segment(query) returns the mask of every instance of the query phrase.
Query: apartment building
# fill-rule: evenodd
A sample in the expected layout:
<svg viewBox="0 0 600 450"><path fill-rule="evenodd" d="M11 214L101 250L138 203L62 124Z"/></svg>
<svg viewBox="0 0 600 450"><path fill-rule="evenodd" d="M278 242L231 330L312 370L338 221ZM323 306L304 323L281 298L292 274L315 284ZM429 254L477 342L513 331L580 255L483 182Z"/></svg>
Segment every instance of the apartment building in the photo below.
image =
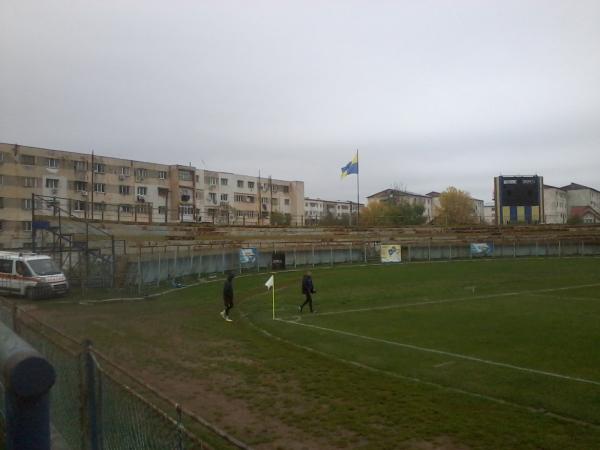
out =
<svg viewBox="0 0 600 450"><path fill-rule="evenodd" d="M569 217L581 217L584 223L598 223L600 215L600 191L593 188L575 183L573 183L559 188L566 193L568 213Z"/></svg>
<svg viewBox="0 0 600 450"><path fill-rule="evenodd" d="M325 200L317 198L312 198L304 197L304 224L319 224L323 219L330 218L337 220L349 220L350 216L357 213L357 203L349 201L329 200ZM359 207L364 209L364 204L360 203Z"/></svg>
<svg viewBox="0 0 600 450"><path fill-rule="evenodd" d="M160 164L99 155L0 143L0 244L15 246L31 240L32 212L37 216L52 214L59 210L65 215L107 221L151 223L182 222L201 222L245 224L268 224L272 211L290 215L292 224L301 222L304 212L304 185L302 181L262 180L248 176L207 171L190 166Z"/></svg>
<svg viewBox="0 0 600 450"><path fill-rule="evenodd" d="M397 204L401 202L407 202L410 204L421 204L424 208L423 215L429 223L433 218L433 200L431 197L406 191L402 191L397 189L386 189L367 197L367 205L380 202L389 202Z"/></svg>
<svg viewBox="0 0 600 450"><path fill-rule="evenodd" d="M285 223L292 225L301 225L304 212L303 204L304 186L303 181L289 181L230 173L200 170L200 178L204 180L204 207L205 217L201 220L222 224L253 225L263 225L270 224L273 213L281 214Z"/></svg>
<svg viewBox="0 0 600 450"><path fill-rule="evenodd" d="M544 209L545 223L550 224L562 224L566 223L569 216L567 193L568 192L560 188L548 185L544 185Z"/></svg>

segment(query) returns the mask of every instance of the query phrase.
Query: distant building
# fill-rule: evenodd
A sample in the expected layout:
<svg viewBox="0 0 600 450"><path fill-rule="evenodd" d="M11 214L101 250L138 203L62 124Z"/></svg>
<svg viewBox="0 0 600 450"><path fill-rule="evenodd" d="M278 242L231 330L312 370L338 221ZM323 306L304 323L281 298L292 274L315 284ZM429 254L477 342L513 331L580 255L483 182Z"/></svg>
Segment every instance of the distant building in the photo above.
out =
<svg viewBox="0 0 600 450"><path fill-rule="evenodd" d="M494 182L494 197L496 209L496 223L499 225L514 224L533 224L542 223L544 219L544 200L543 177L535 175L531 176L503 176L495 177Z"/></svg>
<svg viewBox="0 0 600 450"><path fill-rule="evenodd" d="M67 216L105 221L144 223L191 222L209 222L219 224L269 224L271 213L280 213L288 216L292 225L300 225L304 217L304 183L300 181L288 181L204 170L184 165L169 165L67 151L0 143L0 247L19 247L32 241L32 216L52 215L57 207Z"/></svg>
<svg viewBox="0 0 600 450"><path fill-rule="evenodd" d="M406 202L413 205L418 204L424 207L423 215L429 223L433 218L433 199L428 196L400 190L396 189L386 189L367 197L367 205L375 203L387 203L398 204L402 202Z"/></svg>
<svg viewBox="0 0 600 450"><path fill-rule="evenodd" d="M545 218L544 222L548 224L563 224L567 222L568 216L567 192L563 189L548 185L544 185L544 216Z"/></svg>
<svg viewBox="0 0 600 450"><path fill-rule="evenodd" d="M486 204L488 205L484 205L484 222L489 225L494 225L497 223L496 221L495 204Z"/></svg>
<svg viewBox="0 0 600 450"><path fill-rule="evenodd" d="M588 206L596 211L600 211L600 191L593 188L574 183L567 185L560 188L567 193L567 204L569 208L577 206Z"/></svg>
<svg viewBox="0 0 600 450"><path fill-rule="evenodd" d="M570 218L580 218L586 224L595 224L600 223L600 213L589 206L575 206L570 209Z"/></svg>
<svg viewBox="0 0 600 450"><path fill-rule="evenodd" d="M304 202L304 224L317 224L326 218L330 218L338 220L348 220L348 223L351 224L349 218L352 213L353 217L357 211L357 203L349 201L329 200L325 200L317 198L311 198L305 197ZM365 206L361 202L360 207L361 211Z"/></svg>

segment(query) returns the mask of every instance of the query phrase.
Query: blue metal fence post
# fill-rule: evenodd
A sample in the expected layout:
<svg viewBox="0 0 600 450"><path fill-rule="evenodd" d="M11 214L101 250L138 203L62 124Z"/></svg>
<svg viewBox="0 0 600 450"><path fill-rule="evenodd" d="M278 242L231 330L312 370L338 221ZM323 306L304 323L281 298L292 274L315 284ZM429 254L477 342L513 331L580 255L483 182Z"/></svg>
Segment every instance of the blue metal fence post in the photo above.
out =
<svg viewBox="0 0 600 450"><path fill-rule="evenodd" d="M53 366L41 355L12 331L9 327L0 322L0 371L5 392L6 446L7 450L50 450L51 446L50 433L50 409L49 390L55 384L56 376Z"/></svg>

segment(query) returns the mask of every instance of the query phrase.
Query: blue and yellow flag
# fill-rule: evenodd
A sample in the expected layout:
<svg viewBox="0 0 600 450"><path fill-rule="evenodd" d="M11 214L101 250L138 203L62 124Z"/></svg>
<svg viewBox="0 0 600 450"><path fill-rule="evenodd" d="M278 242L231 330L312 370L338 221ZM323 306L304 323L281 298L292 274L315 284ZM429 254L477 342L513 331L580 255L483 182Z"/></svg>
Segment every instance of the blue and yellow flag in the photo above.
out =
<svg viewBox="0 0 600 450"><path fill-rule="evenodd" d="M341 178L343 178L348 175L353 174L358 174L358 152L357 152L351 162L348 163L348 164L341 168L342 172L341 174Z"/></svg>

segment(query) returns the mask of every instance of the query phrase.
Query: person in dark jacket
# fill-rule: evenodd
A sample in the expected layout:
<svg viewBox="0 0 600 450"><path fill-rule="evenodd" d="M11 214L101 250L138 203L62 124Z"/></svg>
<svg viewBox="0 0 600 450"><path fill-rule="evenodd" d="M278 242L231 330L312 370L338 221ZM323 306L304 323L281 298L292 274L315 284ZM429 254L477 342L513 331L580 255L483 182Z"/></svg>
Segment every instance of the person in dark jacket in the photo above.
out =
<svg viewBox="0 0 600 450"><path fill-rule="evenodd" d="M316 293L313 283L311 273L309 270L302 278L302 292L305 296L305 300L303 304L299 307L299 311L302 312L304 306L308 304L310 309L311 313L315 312L313 309L312 294Z"/></svg>
<svg viewBox="0 0 600 450"><path fill-rule="evenodd" d="M223 293L223 297L225 309L220 313L221 315L226 321L231 322L232 320L229 316L229 312L233 307L233 301L234 297L233 288L233 284L234 274L230 273L227 277L227 279L224 284Z"/></svg>

